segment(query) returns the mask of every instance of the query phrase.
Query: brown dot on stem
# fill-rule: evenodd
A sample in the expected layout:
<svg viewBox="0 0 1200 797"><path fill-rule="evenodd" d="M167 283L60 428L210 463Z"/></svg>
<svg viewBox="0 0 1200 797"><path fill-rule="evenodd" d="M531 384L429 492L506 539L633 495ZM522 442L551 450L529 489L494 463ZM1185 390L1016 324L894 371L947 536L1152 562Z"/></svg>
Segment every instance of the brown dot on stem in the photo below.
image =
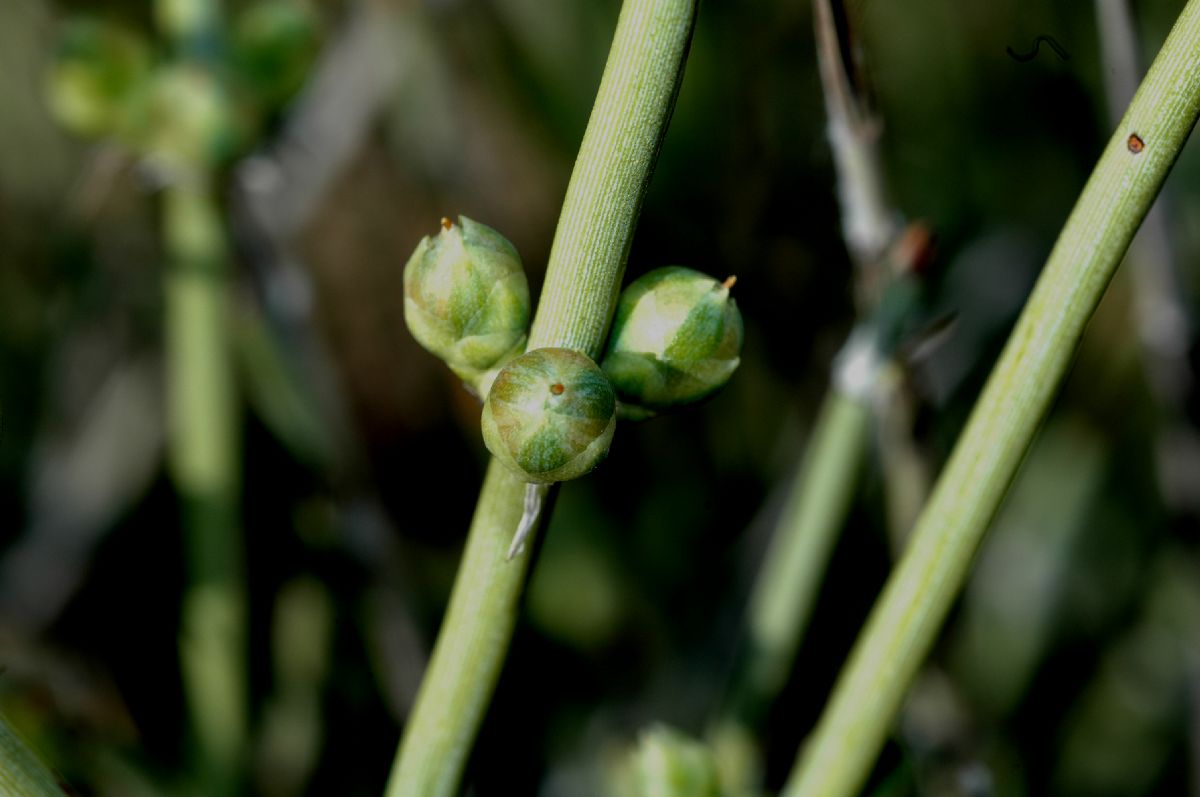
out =
<svg viewBox="0 0 1200 797"><path fill-rule="evenodd" d="M442 217L440 222L443 229L448 230L452 229L454 223L447 217Z"/></svg>
<svg viewBox="0 0 1200 797"><path fill-rule="evenodd" d="M1127 147L1130 152L1134 154L1139 154L1144 150L1145 144L1142 138L1137 133L1131 133L1127 140Z"/></svg>
<svg viewBox="0 0 1200 797"><path fill-rule="evenodd" d="M552 394L557 395L562 395L565 390L565 386L560 383L555 383L550 386L550 390Z"/></svg>

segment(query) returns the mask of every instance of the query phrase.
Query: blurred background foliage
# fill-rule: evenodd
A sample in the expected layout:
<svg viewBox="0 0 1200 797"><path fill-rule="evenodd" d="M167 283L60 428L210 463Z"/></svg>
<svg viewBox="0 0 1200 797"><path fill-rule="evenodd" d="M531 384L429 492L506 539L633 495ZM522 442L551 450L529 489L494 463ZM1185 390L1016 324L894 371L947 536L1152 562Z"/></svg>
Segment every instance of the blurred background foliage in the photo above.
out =
<svg viewBox="0 0 1200 797"><path fill-rule="evenodd" d="M616 21L618 0L312 0L302 67L263 55L233 60L243 86L272 111L236 119L219 195L233 256L232 321L244 463L241 495L249 601L249 794L379 795L445 603L485 463L476 400L404 330L400 273L413 246L445 216L464 214L499 229L519 248L537 294L565 187ZM853 276L840 231L809 7L775 0L705 0L681 94L629 259L628 276L673 263L737 279L747 335L742 367L728 388L701 406L619 430L605 466L563 489L528 591L526 612L467 775L469 794L593 795L622 789L622 751L660 722L700 739L721 703L740 644L746 597L829 381L831 359L855 321ZM0 15L0 708L79 795L157 795L177 792L187 746L177 637L185 568L178 496L165 471L160 187L171 178L117 136L81 140L55 121L48 75L70 49L64 25L83 16L137 33L148 49L121 68L162 57L145 2L4 0ZM1130 279L1123 270L1088 332L1070 379L987 541L974 576L912 696L870 788L884 795L1200 795L1200 481L1199 406L1186 373L1182 392L1163 398L1133 331ZM1092 4L860 0L850 4L883 128L882 145L893 205L936 234L924 308L911 325L904 389L915 410L908 433L933 473L945 458L1018 309L1110 130L1095 13ZM766 790L778 790L892 561L880 457L871 455L788 685L759 728ZM1200 299L1200 154L1193 145L1180 160L1162 202L1185 309ZM1132 4L1143 52L1155 53L1181 4L1144 0ZM241 0L224 4L245 38L279 23ZM708 753L661 727L650 745L682 745L704 773ZM1200 364L1187 327L1176 333L1184 371ZM1018 60L1045 33L1067 51ZM164 114L188 103L187 89L173 87Z"/></svg>

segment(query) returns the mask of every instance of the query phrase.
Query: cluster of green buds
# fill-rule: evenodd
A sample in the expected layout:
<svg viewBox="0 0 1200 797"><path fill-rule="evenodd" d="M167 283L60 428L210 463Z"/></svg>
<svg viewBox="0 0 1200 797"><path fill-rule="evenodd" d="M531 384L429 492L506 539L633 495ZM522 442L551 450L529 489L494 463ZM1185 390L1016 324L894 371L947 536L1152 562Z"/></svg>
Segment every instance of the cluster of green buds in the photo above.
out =
<svg viewBox="0 0 1200 797"><path fill-rule="evenodd" d="M317 18L308 0L259 0L245 7L234 20L226 41L205 9L211 6L187 0L157 0L154 12L161 29L177 46L170 50L153 45L148 35L115 22L88 16L72 16L63 23L46 88L49 107L63 126L78 135L113 140L167 172L185 172L226 163L253 141L256 131L295 93L317 50Z"/></svg>
<svg viewBox="0 0 1200 797"><path fill-rule="evenodd" d="M601 366L582 353L562 348L543 348L525 352L530 314L529 290L516 248L494 230L462 216L456 224L444 218L439 235L421 240L404 271L406 325L419 343L446 363L484 402L481 425L485 444L495 458L527 483L540 485L577 478L593 469L607 454L618 417L645 418L663 410L702 399L723 385L737 368L743 337L742 320L730 293L734 278L722 282L681 267L662 268L635 280L620 296L607 352Z"/></svg>

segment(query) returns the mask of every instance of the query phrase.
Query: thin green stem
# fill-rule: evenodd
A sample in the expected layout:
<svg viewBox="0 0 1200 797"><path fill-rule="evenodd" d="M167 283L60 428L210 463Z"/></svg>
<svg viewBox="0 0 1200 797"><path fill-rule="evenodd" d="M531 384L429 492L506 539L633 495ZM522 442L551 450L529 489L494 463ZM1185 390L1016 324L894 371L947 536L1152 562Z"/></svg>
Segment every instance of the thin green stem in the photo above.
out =
<svg viewBox="0 0 1200 797"><path fill-rule="evenodd" d="M4 720L0 717L0 793L9 797L64 797L64 793L53 775Z"/></svg>
<svg viewBox="0 0 1200 797"><path fill-rule="evenodd" d="M863 402L832 388L821 407L794 487L787 500L752 593L748 617L749 647L745 669L735 687L733 713L755 726L766 704L773 700L786 681L818 595L828 561L851 504L870 429L870 410Z"/></svg>
<svg viewBox="0 0 1200 797"><path fill-rule="evenodd" d="M677 95L695 16L696 0L627 0L622 7L607 65L566 195L529 347L567 347L598 357L611 318L636 220ZM530 556L505 557L522 514L526 485L493 461L488 469L445 620L397 754L386 792L387 797L436 797L453 794L461 781L464 765L498 679L512 637Z"/></svg>
<svg viewBox="0 0 1200 797"><path fill-rule="evenodd" d="M172 473L182 501L188 582L183 598L179 643L181 668L193 739L193 786L206 794L233 794L241 777L248 734L246 653L247 641L243 557L238 518L240 468L238 407L231 349L227 274L229 254L211 166L195 162L177 173L164 193L164 246L168 261L165 285L168 445ZM222 3L218 0L155 0L155 15L161 31L170 38L177 55L212 68L219 56L222 40Z"/></svg>
<svg viewBox="0 0 1200 797"><path fill-rule="evenodd" d="M912 535L908 549L889 580L839 680L829 704L782 794L786 797L833 797L855 794L869 774L909 686L965 580L976 550L1065 374L1085 328L1130 241L1162 185L1200 113L1200 0L1190 0L1090 177Z"/></svg>
<svg viewBox="0 0 1200 797"><path fill-rule="evenodd" d="M164 237L169 260L165 300L168 389L169 453L173 476L183 502L188 578L182 609L179 653L196 748L195 770L199 779L225 794L238 775L246 740L245 603L237 506L240 469L237 408L230 349L226 277L227 256L221 218L209 185L197 181L168 188L164 197Z"/></svg>

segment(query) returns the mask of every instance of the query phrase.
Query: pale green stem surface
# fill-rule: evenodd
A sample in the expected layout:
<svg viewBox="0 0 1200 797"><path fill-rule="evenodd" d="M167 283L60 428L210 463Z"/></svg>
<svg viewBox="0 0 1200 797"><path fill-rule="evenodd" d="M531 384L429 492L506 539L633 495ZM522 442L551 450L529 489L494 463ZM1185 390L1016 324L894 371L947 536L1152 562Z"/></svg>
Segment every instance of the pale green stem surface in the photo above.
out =
<svg viewBox="0 0 1200 797"><path fill-rule="evenodd" d="M566 195L529 344L530 348L565 347L598 357L614 306L637 217L677 95L695 15L696 0L626 0L621 10L611 51ZM413 711L408 720L387 787L387 797L443 797L456 793L472 745L495 688L512 637L529 560L527 553L506 561L506 554L522 515L526 485L493 460L488 469L446 615Z"/></svg>
<svg viewBox="0 0 1200 797"><path fill-rule="evenodd" d="M546 278L530 337L529 348L558 347L574 349L598 360L611 318L640 209L677 95L695 16L696 0L625 0L601 83L569 184L548 263Z"/></svg>
<svg viewBox="0 0 1200 797"><path fill-rule="evenodd" d="M835 688L834 693L783 792L784 797L848 797L858 791L868 777L909 686L965 580L977 548L1065 374L1085 328L1132 237L1174 163L1200 112L1200 0L1190 0L1088 181L912 535L908 549L889 580ZM1134 153L1127 142L1134 133L1145 143L1141 153Z"/></svg>
<svg viewBox="0 0 1200 797"><path fill-rule="evenodd" d="M169 451L172 473L183 504L188 583L183 600L180 637L180 657L186 698L196 747L195 776L223 793L238 776L246 741L245 602L237 508L240 471L237 407L230 347L226 249L221 218L209 185L198 181L169 187L164 195L164 233L169 262L165 282L165 305Z"/></svg>
<svg viewBox="0 0 1200 797"><path fill-rule="evenodd" d="M0 718L0 793L8 797L65 797L53 775L11 728L6 721Z"/></svg>

